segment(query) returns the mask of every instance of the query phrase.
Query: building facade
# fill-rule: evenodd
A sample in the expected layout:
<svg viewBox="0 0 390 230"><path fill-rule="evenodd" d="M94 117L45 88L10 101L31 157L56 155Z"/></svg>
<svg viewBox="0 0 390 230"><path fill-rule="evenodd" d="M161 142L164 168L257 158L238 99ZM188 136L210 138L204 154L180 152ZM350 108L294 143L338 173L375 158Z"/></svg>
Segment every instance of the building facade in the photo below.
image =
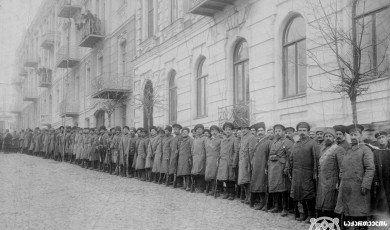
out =
<svg viewBox="0 0 390 230"><path fill-rule="evenodd" d="M198 123L208 126L229 121L255 123L263 120L268 126L280 123L291 127L303 119L318 127L332 126L336 124L350 124L352 120L351 103L345 94L331 92L338 79L332 78L337 70L337 62L332 53L323 49L324 36L316 27L318 20L309 1L295 0L130 0L106 1L100 0L74 1L44 1L37 15L27 32L23 43L18 51L21 74L24 80L21 85L24 103L20 117L23 128L50 124L55 127L63 124L84 127L126 125L138 127L161 126L176 123L191 127ZM375 69L371 77L361 83L370 87L358 98L356 103L359 123L372 124L380 128L390 127L390 75L387 70L390 63L389 41L390 5L389 0L381 0L358 6L356 16L351 16L351 0L336 1L328 0L324 7L325 11L336 12L337 20L345 31L350 31L354 22L365 29L362 38L367 45L362 51L362 68ZM53 39L44 46L46 35L53 30ZM351 49L346 45L341 45L343 55L347 56ZM51 83L45 84L44 79L51 79ZM36 60L32 65L28 60Z"/></svg>

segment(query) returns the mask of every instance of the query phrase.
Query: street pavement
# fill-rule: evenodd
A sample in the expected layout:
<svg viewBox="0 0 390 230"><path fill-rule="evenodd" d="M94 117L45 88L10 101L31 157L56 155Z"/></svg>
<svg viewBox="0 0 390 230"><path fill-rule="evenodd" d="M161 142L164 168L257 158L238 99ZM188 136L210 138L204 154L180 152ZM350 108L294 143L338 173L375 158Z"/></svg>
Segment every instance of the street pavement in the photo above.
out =
<svg viewBox="0 0 390 230"><path fill-rule="evenodd" d="M198 229L225 229L232 229L236 230L245 229L279 229L300 230L309 229L309 225L293 220L293 215L286 217L251 209L237 200L233 201L218 199L202 194L195 194L152 183L142 182L135 179L124 178L96 171L84 169L78 166L67 163L62 163L22 154L6 154L0 153L0 230L15 229L81 229L85 230L94 229Z"/></svg>

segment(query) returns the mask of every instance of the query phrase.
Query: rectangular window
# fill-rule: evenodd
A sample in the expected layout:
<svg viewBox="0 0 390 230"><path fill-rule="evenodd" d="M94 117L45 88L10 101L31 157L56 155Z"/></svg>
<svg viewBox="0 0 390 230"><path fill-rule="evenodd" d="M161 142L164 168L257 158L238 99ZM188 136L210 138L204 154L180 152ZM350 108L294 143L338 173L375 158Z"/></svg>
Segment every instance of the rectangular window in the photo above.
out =
<svg viewBox="0 0 390 230"><path fill-rule="evenodd" d="M98 60L98 67L97 74L98 76L102 74L103 74L103 57L99 57Z"/></svg>
<svg viewBox="0 0 390 230"><path fill-rule="evenodd" d="M390 8L389 6L382 9L374 11L370 13L357 17L356 23L357 31L357 43L360 44L361 55L360 68L360 73L365 74L368 76L377 77L385 72L390 64L390 55L389 51L390 41L389 43L390 30L388 24L390 20Z"/></svg>
<svg viewBox="0 0 390 230"><path fill-rule="evenodd" d="M154 35L154 6L153 1L155 0L148 0L148 9L147 13L148 17L147 16L148 22L147 20L148 26L148 37L150 37Z"/></svg>

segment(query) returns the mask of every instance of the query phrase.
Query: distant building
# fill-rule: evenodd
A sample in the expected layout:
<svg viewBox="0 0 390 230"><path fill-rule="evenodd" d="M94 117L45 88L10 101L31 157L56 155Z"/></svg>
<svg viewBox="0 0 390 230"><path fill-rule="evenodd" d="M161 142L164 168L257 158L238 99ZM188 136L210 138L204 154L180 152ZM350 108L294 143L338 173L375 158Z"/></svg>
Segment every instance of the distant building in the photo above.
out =
<svg viewBox="0 0 390 230"><path fill-rule="evenodd" d="M210 0L145 0L103 1L99 0L75 1L51 1L45 0L28 30L18 51L20 74L24 79L21 87L24 103L20 117L23 128L49 124L57 127L63 124L85 127L124 125L135 126L163 125L177 123L191 127L200 122L208 126L230 120L248 119L251 124L262 120L269 127L277 122L291 127L303 119L318 127L331 126L335 124L350 124L352 120L351 107L348 97L314 90L312 86L329 87L328 75L313 66L307 51L319 50L315 43L319 35L312 27L313 15L305 0L228 0L224 1ZM370 85L370 90L357 100L358 122L382 128L390 125L390 73L380 77L374 76L365 83ZM390 20L384 16L390 15L390 4L386 1L371 1L364 10L359 9L356 22L365 18L368 28L365 40L371 47L363 56L369 60L366 64L380 63L384 66L390 66L389 49L381 49L378 40L383 34L390 33ZM116 100L123 95L128 95L124 104L116 107L112 115L104 109L101 98ZM351 29L351 20L348 16L350 5L343 1L339 10L340 21L347 31ZM324 63L335 62L330 53L320 52L319 60Z"/></svg>

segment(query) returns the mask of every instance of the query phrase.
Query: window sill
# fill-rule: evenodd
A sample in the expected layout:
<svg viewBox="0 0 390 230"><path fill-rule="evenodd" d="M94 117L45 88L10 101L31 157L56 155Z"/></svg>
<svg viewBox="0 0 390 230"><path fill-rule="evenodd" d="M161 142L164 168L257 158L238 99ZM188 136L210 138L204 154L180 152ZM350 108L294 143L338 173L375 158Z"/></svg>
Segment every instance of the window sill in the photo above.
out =
<svg viewBox="0 0 390 230"><path fill-rule="evenodd" d="M206 114L204 115L198 115L193 119L196 120L197 120L208 117L208 115Z"/></svg>
<svg viewBox="0 0 390 230"><path fill-rule="evenodd" d="M304 94L298 94L293 96L285 97L279 100L279 102L287 101L300 98L303 98L307 96L305 92Z"/></svg>

